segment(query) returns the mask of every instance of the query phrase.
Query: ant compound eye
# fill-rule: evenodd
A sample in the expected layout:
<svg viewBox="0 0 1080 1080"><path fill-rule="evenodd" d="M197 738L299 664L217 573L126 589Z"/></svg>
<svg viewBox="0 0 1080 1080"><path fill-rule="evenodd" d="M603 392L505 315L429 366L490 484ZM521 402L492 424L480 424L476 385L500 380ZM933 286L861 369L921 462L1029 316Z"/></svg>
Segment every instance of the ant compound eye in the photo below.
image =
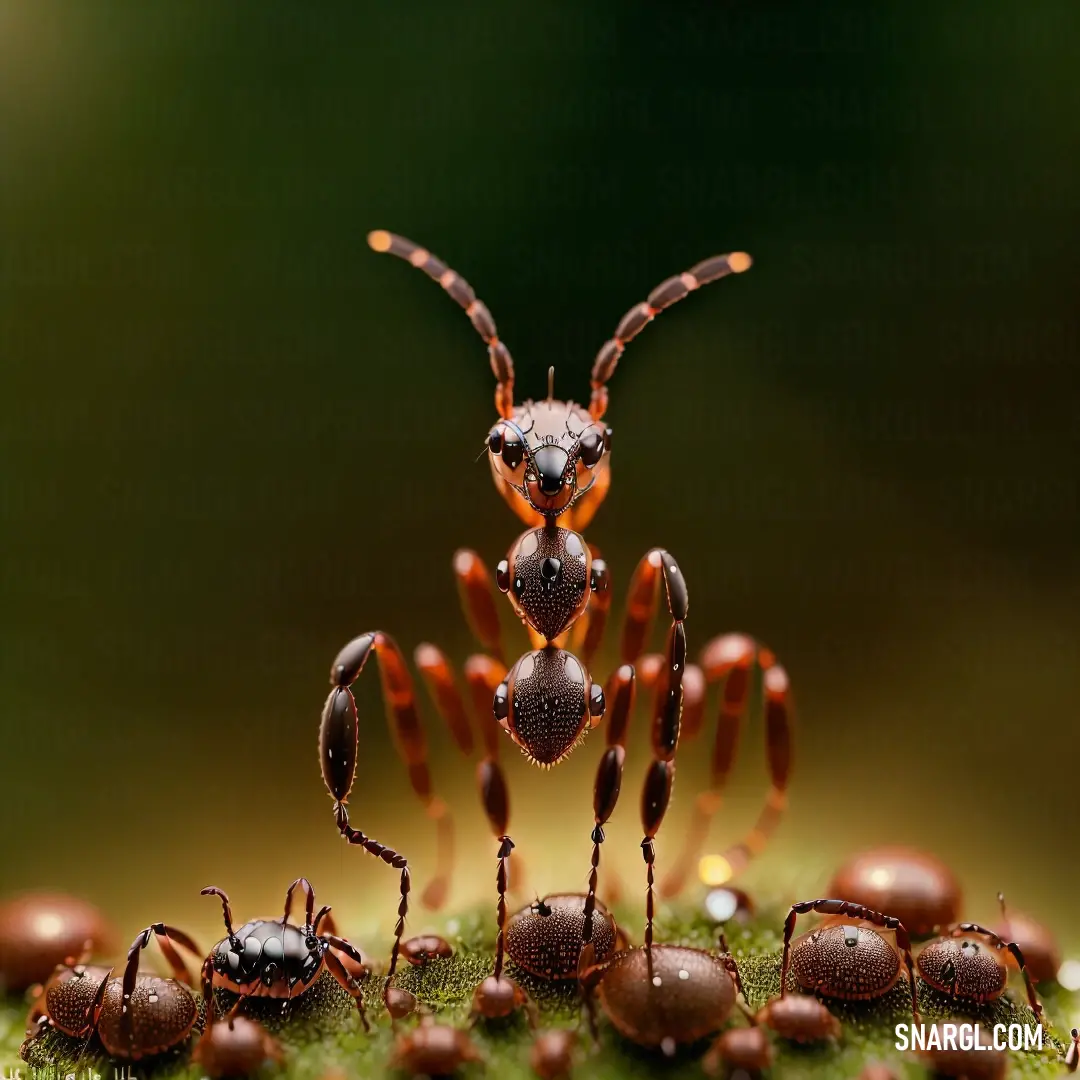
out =
<svg viewBox="0 0 1080 1080"><path fill-rule="evenodd" d="M591 469L598 463L604 452L604 438L598 431L590 431L583 436L579 444L579 451L582 462Z"/></svg>
<svg viewBox="0 0 1080 1080"><path fill-rule="evenodd" d="M497 455L501 453L503 446L503 437L501 432L498 428L494 428L489 434L487 441L488 448L492 454Z"/></svg>
<svg viewBox="0 0 1080 1080"><path fill-rule="evenodd" d="M524 459L524 446L520 438L515 433L507 433L502 440L502 461L512 470L516 470L521 464Z"/></svg>

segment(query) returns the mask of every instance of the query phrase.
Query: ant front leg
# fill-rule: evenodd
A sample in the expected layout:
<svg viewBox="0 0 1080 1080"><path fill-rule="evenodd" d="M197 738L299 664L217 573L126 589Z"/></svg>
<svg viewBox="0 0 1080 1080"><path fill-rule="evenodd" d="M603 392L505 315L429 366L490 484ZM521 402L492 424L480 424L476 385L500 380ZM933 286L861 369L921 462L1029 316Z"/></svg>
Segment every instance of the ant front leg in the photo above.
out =
<svg viewBox="0 0 1080 1080"><path fill-rule="evenodd" d="M695 798L691 823L675 866L662 882L661 894L670 897L680 892L695 869L703 851L711 822L722 804L723 794L733 764L750 697L755 666L761 673L767 764L771 783L763 807L753 827L743 839L727 848L721 855L711 857L710 885L720 885L738 875L766 846L786 810L791 761L791 735L793 708L788 675L771 650L743 634L731 633L712 639L701 652L701 669L706 684L722 683L720 708L712 754L708 787Z"/></svg>
<svg viewBox="0 0 1080 1080"><path fill-rule="evenodd" d="M855 903L836 899L818 899L796 903L791 907L785 921L780 981L781 985L781 997L786 996L788 975L790 968L791 941L798 916L812 912L827 915L839 915L868 921L874 925L894 932L897 946L902 952L907 973L912 1002L912 1012L915 1023L921 1023L918 1010L916 986L909 934L903 923L896 918Z"/></svg>
<svg viewBox="0 0 1080 1080"><path fill-rule="evenodd" d="M345 840L400 871L399 898L393 943L384 988L384 1002L397 967L408 908L411 880L408 862L403 855L371 838L351 825L346 804L355 779L358 754L358 718L355 700L349 688L359 675L371 653L375 653L379 661L381 679L395 741L409 769L410 780L417 795L429 806L433 800L430 773L427 766L426 742L419 724L412 684L403 658L395 643L384 633L377 631L360 635L343 648L333 663L331 671L332 690L323 709L320 727L320 761L324 782L333 800L336 826Z"/></svg>

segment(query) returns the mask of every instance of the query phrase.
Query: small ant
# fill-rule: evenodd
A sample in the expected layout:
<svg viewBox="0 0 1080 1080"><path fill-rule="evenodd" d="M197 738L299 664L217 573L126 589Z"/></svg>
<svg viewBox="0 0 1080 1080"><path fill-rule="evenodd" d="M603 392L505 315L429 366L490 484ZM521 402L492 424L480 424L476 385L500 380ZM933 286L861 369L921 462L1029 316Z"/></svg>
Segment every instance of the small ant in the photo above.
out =
<svg viewBox="0 0 1080 1080"><path fill-rule="evenodd" d="M786 996L789 970L793 970L799 986L824 996L848 1001L871 1000L882 996L895 986L906 968L911 997L913 1019L919 1023L916 988L909 935L903 923L893 917L857 904L837 899L819 899L793 904L785 921L781 974L781 998ZM811 912L840 917L791 941L797 917ZM884 937L882 930L891 931L895 943Z"/></svg>
<svg viewBox="0 0 1080 1080"><path fill-rule="evenodd" d="M1003 994L1007 986L1010 961L1015 963L1023 978L1029 1004L1037 1020L1041 1018L1042 1007L1038 1000L1020 947L1014 942L1004 940L992 931L976 923L960 923L947 930L943 935L930 941L917 956L918 973L928 985L954 999L981 1003L995 1000Z"/></svg>
<svg viewBox="0 0 1080 1080"><path fill-rule="evenodd" d="M362 988L346 967L338 953L344 954L363 970L363 957L349 942L333 933L329 906L314 912L315 894L306 878L298 878L287 889L283 917L279 920L254 919L234 930L230 901L226 893L213 885L203 888L201 894L217 896L221 902L226 936L214 946L204 963L202 971L203 994L206 1004L208 1029L214 1022L213 989L223 988L239 996L228 1016L229 1021L248 997L269 997L283 1000L283 1005L312 987L325 968L354 999L365 1030L369 1027L365 1012ZM293 895L298 887L305 895L305 923L299 927L289 922Z"/></svg>
<svg viewBox="0 0 1080 1080"><path fill-rule="evenodd" d="M199 1017L198 1004L190 989L193 979L175 947L174 942L193 955L201 957L201 950L183 931L156 922L138 934L129 949L122 977L113 977L113 968L90 967L80 962L60 965L49 979L31 1008L28 1023L31 1040L47 1025L71 1037L89 1040L94 1034L111 1057L121 1060L137 1060L165 1052L188 1039ZM138 972L141 953L155 939L173 972L173 979Z"/></svg>
<svg viewBox="0 0 1080 1080"><path fill-rule="evenodd" d="M496 420L487 433L484 450L497 491L526 526L496 570L496 583L530 633L532 648L506 669L493 579L475 552L462 548L453 561L466 618L485 651L466 662L465 673L475 703L487 689L494 718L531 763L547 769L563 761L610 712L606 744L596 772L590 877L582 925L584 945L590 942L603 831L620 795L626 738L635 692L635 667L642 659L663 589L669 623L665 652L648 679L653 691L652 758L643 783L641 849L647 871L645 948L653 946L655 838L669 805L685 705L689 729L699 728L708 686L720 684L721 705L708 788L697 800L681 852L660 887L665 896L679 892L695 866L725 787L757 670L762 678L770 789L752 832L713 861L729 879L764 847L784 812L790 767L791 704L788 677L771 651L743 634L721 635L704 646L700 666L688 662L685 629L689 595L682 570L668 550L653 547L641 558L630 580L620 648L620 665L603 686L588 671L606 627L613 586L608 566L581 534L610 490L612 430L606 423L610 380L626 347L657 315L705 285L748 269L752 259L743 252L712 257L666 280L624 315L592 364L589 405L555 399L551 367L546 400L514 403L515 363L488 309L465 279L427 249L381 229L368 235L369 247L404 260L430 277L462 308L487 347L495 387ZM357 772L359 723L351 686L374 654L395 743L407 766L411 786L438 829L438 871L422 896L428 907L441 905L448 891L453 832L448 809L434 790L413 684L403 653L389 635L378 629L357 636L343 648L331 666L331 689L319 727L322 776L334 803L335 823L343 838L400 871L399 901L387 981L395 972L412 886L406 857L369 837L350 823L347 803ZM490 720L481 723L485 754L476 772L482 805L498 844L496 980L502 976L510 853L508 790ZM435 646L424 644L416 657L437 711L463 753L473 749L467 714L449 662Z"/></svg>

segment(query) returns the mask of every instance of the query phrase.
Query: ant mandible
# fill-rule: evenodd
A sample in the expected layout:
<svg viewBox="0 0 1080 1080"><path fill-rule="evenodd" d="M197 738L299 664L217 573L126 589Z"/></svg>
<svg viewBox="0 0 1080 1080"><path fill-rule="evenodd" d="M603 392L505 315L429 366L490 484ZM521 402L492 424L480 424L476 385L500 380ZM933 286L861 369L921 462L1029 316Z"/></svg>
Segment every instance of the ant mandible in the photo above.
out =
<svg viewBox="0 0 1080 1080"><path fill-rule="evenodd" d="M464 670L473 703L493 702L494 717L531 762L548 769L566 758L611 707L606 742L594 785L593 847L582 936L590 938L603 830L618 800L624 766L626 736L636 692L635 666L640 663L643 687L653 690L652 760L646 772L642 797L643 855L647 870L645 946L653 944L655 838L669 803L680 731L691 737L701 726L708 684L722 683L721 702L708 788L695 801L694 818L674 868L660 887L667 896L680 890L702 851L711 819L718 810L747 707L755 665L762 673L770 789L763 810L747 838L711 860L731 878L764 846L785 809L790 759L790 696L787 676L771 651L743 634L723 634L704 646L700 665L687 664L685 628L689 597L680 567L669 551L654 547L640 560L630 582L620 648L620 664L603 687L588 673L610 611L611 583L607 565L581 535L610 489L611 428L604 423L609 398L607 385L628 343L661 312L702 286L751 267L745 252L712 257L666 280L626 313L592 365L590 405L554 399L551 368L547 399L514 404L514 363L488 309L465 279L426 249L381 229L367 236L371 249L403 259L435 280L465 312L489 350L498 418L486 437L486 452L496 488L527 527L497 568L496 581L529 631L533 647L506 670L493 580L475 551L460 549L453 558L464 614L486 652L469 658ZM323 778L332 797L337 827L344 838L400 871L400 899L386 986L396 970L411 886L407 859L351 826L346 804L356 773L359 731L356 707L350 687L374 652L395 743L408 768L411 785L438 829L438 872L423 894L427 907L440 907L448 891L453 833L447 806L434 792L413 684L403 654L390 636L379 630L363 634L346 644L330 668L332 689L321 716L320 750ZM486 754L476 770L483 808L498 842L498 934L494 978L500 979L503 967L509 854L509 797L493 723L480 723ZM416 649L416 661L439 714L463 753L473 750L467 714L449 662L438 648L426 643ZM670 623L664 656L643 656L658 605L661 579ZM574 653L566 649L572 626Z"/></svg>

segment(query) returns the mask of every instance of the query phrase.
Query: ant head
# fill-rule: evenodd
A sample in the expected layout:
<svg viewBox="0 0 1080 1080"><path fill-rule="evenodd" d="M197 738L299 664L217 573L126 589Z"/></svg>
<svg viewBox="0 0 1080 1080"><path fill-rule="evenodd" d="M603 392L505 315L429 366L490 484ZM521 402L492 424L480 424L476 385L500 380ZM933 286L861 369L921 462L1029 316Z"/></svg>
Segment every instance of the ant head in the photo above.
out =
<svg viewBox="0 0 1080 1080"><path fill-rule="evenodd" d="M529 401L515 408L511 416L497 421L487 435L487 453L496 485L502 489L506 485L533 510L548 518L554 518L567 510L607 474L612 429L592 418L586 409L572 402L557 401L550 396L542 402Z"/></svg>

